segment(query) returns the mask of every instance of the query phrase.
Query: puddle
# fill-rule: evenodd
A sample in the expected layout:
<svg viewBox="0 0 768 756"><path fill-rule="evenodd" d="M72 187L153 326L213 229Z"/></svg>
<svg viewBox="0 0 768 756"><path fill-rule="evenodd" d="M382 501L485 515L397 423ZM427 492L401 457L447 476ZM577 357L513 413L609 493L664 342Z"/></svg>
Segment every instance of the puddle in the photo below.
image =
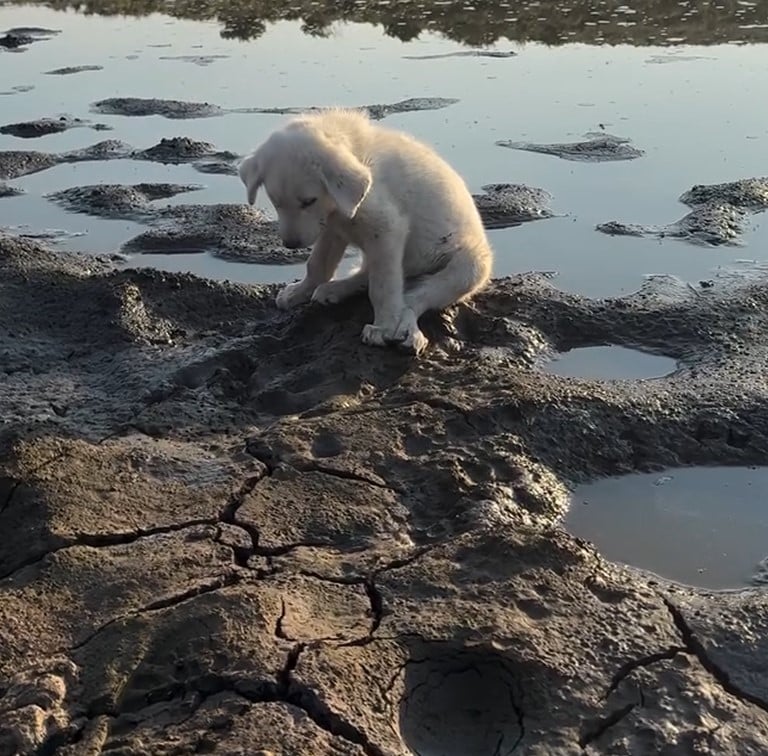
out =
<svg viewBox="0 0 768 756"><path fill-rule="evenodd" d="M730 248L704 249L669 239L609 236L594 229L615 219L659 228L679 220L687 211L678 198L695 185L750 178L768 150L768 127L756 102L767 89L768 5L762 3L708 8L705 19L698 3L662 3L636 9L581 0L543 18L539 2L489 4L430 2L412 5L406 20L397 4L312 2L306 5L277 1L264 12L259 4L214 2L172 5L153 0L141 5L142 17L131 17L129 8L97 0L81 15L79 3L57 3L66 13L36 4L0 4L0 30L23 36L33 28L59 31L12 49L0 48L0 93L4 93L1 125L69 115L107 123L110 137L141 150L173 137L188 137L240 155L252 149L285 116L253 111L333 104L424 102L423 97L459 101L438 109L388 114L384 122L433 143L479 195L486 184L521 184L551 193L557 217L490 231L497 276L532 270L557 271L556 286L592 296L608 296L636 290L647 273L665 273L689 281L708 279L746 254ZM117 161L64 165L6 182L4 193L23 189L21 195L0 197L0 228L26 224L86 235L62 239L61 248L89 252L113 252L143 229L122 221L106 221L64 211L44 198L44 194L101 181L129 184L152 181L205 184L194 202L242 203L245 196L237 176L202 174L189 166ZM617 134L642 148L643 156L627 161L577 162L497 146L497 142L556 144L579 142L586 133ZM156 116L93 115L91 103L117 97L195 101L221 109L221 117L171 120ZM212 257L162 258L136 261L175 269L184 261L203 275L251 282L292 280L296 271L278 267L240 265ZM58 154L92 145L100 136L87 129L72 129L31 140L0 134L0 150L36 149ZM743 240L758 265L768 263L768 225L759 213L749 217ZM258 204L273 214L263 194Z"/></svg>
<svg viewBox="0 0 768 756"><path fill-rule="evenodd" d="M761 563L768 555L768 468L697 467L668 470L662 473L640 474L601 480L576 489L564 525L569 532L594 543L607 559L632 565L685 584L714 589L738 588L759 583L768 583L768 571Z"/></svg>
<svg viewBox="0 0 768 756"><path fill-rule="evenodd" d="M650 354L619 346L596 346L574 349L559 354L553 359L542 366L546 372L566 377L595 378L610 380L631 379L650 379L662 377L674 373L678 364L671 358Z"/></svg>

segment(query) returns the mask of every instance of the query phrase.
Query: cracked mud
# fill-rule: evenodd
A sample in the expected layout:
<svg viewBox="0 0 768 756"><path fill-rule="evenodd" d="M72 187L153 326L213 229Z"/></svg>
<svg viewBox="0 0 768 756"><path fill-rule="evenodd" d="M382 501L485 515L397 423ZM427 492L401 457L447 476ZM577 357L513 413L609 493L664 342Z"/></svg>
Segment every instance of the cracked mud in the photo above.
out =
<svg viewBox="0 0 768 756"><path fill-rule="evenodd" d="M765 464L768 453L768 392L764 378L768 325L768 280L721 277L700 291L660 276L622 299L592 300L558 291L539 275L497 280L475 302L423 320L432 344L422 360L362 346L358 334L370 313L365 298L328 309L275 310L275 287L250 287L149 270L115 270L107 259L60 255L30 240L0 235L0 532L10 534L0 548L0 752L21 754L280 753L408 756L412 753L553 755L667 753L759 754L768 740L768 601L762 591L720 594L690 589L612 563L559 527L572 485L604 476L693 464ZM642 348L680 361L679 372L654 382L577 380L544 373L538 367L542 353L605 343ZM146 184L124 200L142 207L162 190Z"/></svg>
<svg viewBox="0 0 768 756"><path fill-rule="evenodd" d="M611 221L597 225L595 229L605 234L644 237L673 238L705 246L740 245L750 214L759 213L768 208L768 178L751 178L732 182L712 185L697 185L679 197L679 201L693 209L677 222L664 226L629 224L617 221Z"/></svg>

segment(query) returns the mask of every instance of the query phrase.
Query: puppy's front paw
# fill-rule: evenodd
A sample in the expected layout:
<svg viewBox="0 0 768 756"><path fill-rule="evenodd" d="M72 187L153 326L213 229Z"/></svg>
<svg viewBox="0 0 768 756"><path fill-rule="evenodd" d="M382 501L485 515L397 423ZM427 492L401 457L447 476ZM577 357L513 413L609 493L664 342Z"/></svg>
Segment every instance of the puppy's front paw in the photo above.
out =
<svg viewBox="0 0 768 756"><path fill-rule="evenodd" d="M289 309L309 302L312 295L312 288L303 281L295 283L288 284L281 289L276 298L276 304L279 309Z"/></svg>
<svg viewBox="0 0 768 756"><path fill-rule="evenodd" d="M417 355L424 351L428 344L428 340L418 327L416 316L412 310L406 309L403 313L398 323L394 326L378 326L372 323L364 326L361 337L363 342L368 345L383 347L388 346L395 346L403 350Z"/></svg>
<svg viewBox="0 0 768 756"><path fill-rule="evenodd" d="M336 304L340 302L344 299L342 288L335 282L331 282L320 284L315 290L311 298L312 302L324 305Z"/></svg>

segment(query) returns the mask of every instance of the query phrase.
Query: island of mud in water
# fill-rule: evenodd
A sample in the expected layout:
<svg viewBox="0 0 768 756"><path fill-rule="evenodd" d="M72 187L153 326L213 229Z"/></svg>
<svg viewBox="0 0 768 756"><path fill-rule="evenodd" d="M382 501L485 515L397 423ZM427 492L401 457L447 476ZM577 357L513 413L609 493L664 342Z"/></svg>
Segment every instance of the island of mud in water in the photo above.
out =
<svg viewBox="0 0 768 756"><path fill-rule="evenodd" d="M338 306L283 312L273 306L276 287L248 287L147 270L116 271L106 259L63 256L30 241L0 235L0 533L0 753L268 753L387 755L512 752L531 754L762 753L768 740L768 602L763 593L707 594L612 564L558 526L569 500L568 486L609 475L695 464L756 464L768 454L768 389L764 380L768 327L768 281L720 279L700 291L656 277L634 296L600 301L564 294L536 275L495 281L472 303L423 320L431 345L422 359L362 346L359 333L372 314L365 298ZM539 370L541 354L599 344L632 346L679 361L675 375L652 382L578 380ZM125 199L141 204L161 190L147 187Z"/></svg>

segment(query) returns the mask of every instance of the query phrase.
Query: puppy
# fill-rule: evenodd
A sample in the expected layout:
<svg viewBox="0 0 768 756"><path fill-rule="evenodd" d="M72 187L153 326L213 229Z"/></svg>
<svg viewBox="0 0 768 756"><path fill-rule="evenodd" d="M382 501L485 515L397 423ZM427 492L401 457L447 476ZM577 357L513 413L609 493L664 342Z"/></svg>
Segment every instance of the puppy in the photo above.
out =
<svg viewBox="0 0 768 756"><path fill-rule="evenodd" d="M280 236L287 248L313 247L303 280L284 287L277 296L278 307L291 308L312 301L324 304L337 303L367 289L374 312L374 322L363 327L362 342L377 346L396 344L418 354L428 343L418 326L418 318L428 310L439 310L471 296L488 282L493 256L482 222L471 195L462 178L429 147L408 136L373 123L363 111L332 109L296 117L274 133L239 165L239 175L247 190L247 200L252 206L262 185L277 212ZM332 280L345 251L351 244L362 251L362 267L347 278Z"/></svg>

